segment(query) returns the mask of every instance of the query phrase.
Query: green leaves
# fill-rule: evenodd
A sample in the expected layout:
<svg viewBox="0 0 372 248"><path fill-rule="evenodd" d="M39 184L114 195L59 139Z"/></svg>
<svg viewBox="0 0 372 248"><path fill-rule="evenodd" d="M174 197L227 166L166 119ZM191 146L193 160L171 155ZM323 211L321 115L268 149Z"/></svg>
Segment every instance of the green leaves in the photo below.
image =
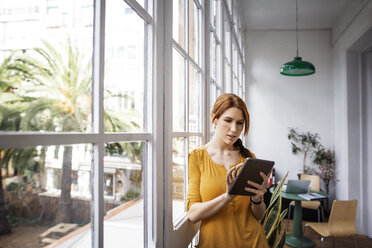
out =
<svg viewBox="0 0 372 248"><path fill-rule="evenodd" d="M303 151L301 152L307 151L311 149L318 149L322 147L320 143L320 138L318 134L309 132L298 133L296 129L292 128L290 128L288 136L288 139L291 141L292 151L295 155L298 151Z"/></svg>
<svg viewBox="0 0 372 248"><path fill-rule="evenodd" d="M317 133L305 132L301 133L297 132L297 130L293 128L290 128L289 130L288 137L289 141L290 139L291 149L293 154L303 153L304 157L303 158L303 170L305 174L311 174L312 170L311 169L309 170L310 167L306 164L307 162L307 156L308 154L312 155L312 152L319 151L317 150L323 149L323 147L320 142L320 138L318 134Z"/></svg>
<svg viewBox="0 0 372 248"><path fill-rule="evenodd" d="M285 176L276 187L273 192L269 205L266 209L264 219L260 221L262 224L270 247L274 247L283 248L285 241L285 230L283 231L281 227L282 221L286 215L288 210L281 211L282 209L282 199L281 194L284 183L288 175L288 171Z"/></svg>

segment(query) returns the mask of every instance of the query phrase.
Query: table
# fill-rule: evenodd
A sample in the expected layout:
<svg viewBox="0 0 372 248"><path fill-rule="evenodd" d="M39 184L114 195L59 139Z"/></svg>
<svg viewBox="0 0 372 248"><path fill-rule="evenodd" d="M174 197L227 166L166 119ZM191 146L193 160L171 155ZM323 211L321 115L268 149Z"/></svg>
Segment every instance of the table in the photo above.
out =
<svg viewBox="0 0 372 248"><path fill-rule="evenodd" d="M311 239L302 236L302 210L301 201L309 201L305 199L298 196L298 194L292 193L288 193L282 192L282 198L284 198L295 201L293 221L293 233L287 235L285 244L292 247L298 247L309 248L314 247L314 244ZM323 200L328 198L328 194L325 193L320 191L312 191L308 193L310 193L314 192L322 195L325 198L319 199L313 199L316 200ZM271 187L273 188L270 188L270 192L272 193L275 187Z"/></svg>

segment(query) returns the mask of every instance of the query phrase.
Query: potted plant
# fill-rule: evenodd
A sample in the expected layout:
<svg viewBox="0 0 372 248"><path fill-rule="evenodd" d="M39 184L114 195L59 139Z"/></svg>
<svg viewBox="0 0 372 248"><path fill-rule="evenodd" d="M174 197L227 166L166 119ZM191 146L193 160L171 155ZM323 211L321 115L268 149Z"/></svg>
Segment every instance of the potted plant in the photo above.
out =
<svg viewBox="0 0 372 248"><path fill-rule="evenodd" d="M328 149L322 147L316 151L314 155L314 159L313 162L318 166L318 170L317 173L324 182L325 183L326 193L329 194L329 186L331 181L335 179L335 159L334 152Z"/></svg>
<svg viewBox="0 0 372 248"><path fill-rule="evenodd" d="M291 141L292 153L296 155L299 151L304 153L303 164L303 173L308 174L312 174L319 175L323 181L325 185L326 193L329 194L329 186L331 181L335 179L335 156L333 151L324 148L320 141L320 136L316 133L314 134L310 132L298 133L295 129L291 128L289 131L288 138ZM318 167L312 167L307 164L308 155L313 158L312 162Z"/></svg>
<svg viewBox="0 0 372 248"><path fill-rule="evenodd" d="M303 173L306 174L315 174L315 170L308 163L307 165L308 157L314 155L312 154L322 148L322 146L320 143L320 138L318 134L317 133L305 132L301 133L297 132L297 130L293 128L290 128L288 135L288 139L290 140L292 151L293 154L303 153Z"/></svg>
<svg viewBox="0 0 372 248"><path fill-rule="evenodd" d="M285 182L288 175L288 171L285 176L278 184L275 188L271 197L270 202L265 212L264 218L260 221L263 227L265 232L266 238L270 247L276 248L280 248L284 247L285 242L286 238L286 228L282 228L282 221L286 215L289 209L284 209L282 212L282 188Z"/></svg>

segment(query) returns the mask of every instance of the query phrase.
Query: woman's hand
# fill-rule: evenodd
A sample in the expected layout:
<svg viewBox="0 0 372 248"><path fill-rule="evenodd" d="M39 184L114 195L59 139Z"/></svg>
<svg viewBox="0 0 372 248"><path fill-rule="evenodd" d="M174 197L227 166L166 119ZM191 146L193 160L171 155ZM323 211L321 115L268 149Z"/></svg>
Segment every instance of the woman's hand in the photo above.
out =
<svg viewBox="0 0 372 248"><path fill-rule="evenodd" d="M238 169L242 167L243 163L241 163L229 169L227 173L226 180L226 190L227 188L226 194L229 200L232 200L237 195L232 195L228 193L230 190L232 186L235 181L238 174Z"/></svg>
<svg viewBox="0 0 372 248"><path fill-rule="evenodd" d="M258 184L252 181L247 181L247 183L255 187L257 189L251 189L253 188L246 187L245 190L249 192L256 193L254 194L256 195L252 196L252 200L256 202L260 202L262 198L267 191L267 189L269 185L268 181L272 172L272 169L269 174L267 176L262 172L260 172L260 174L263 179L263 180L262 184Z"/></svg>

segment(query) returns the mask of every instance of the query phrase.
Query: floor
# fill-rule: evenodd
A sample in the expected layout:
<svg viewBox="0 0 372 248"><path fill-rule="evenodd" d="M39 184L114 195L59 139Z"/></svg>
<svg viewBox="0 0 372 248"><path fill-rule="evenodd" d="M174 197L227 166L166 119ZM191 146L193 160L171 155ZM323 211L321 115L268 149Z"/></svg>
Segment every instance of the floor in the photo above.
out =
<svg viewBox="0 0 372 248"><path fill-rule="evenodd" d="M18 226L20 227L12 228L12 233L7 235L1 235L0 238L0 248L35 248L39 247L39 238L38 240L39 235L48 229L48 227L28 226Z"/></svg>
<svg viewBox="0 0 372 248"><path fill-rule="evenodd" d="M353 238L349 237L351 238L339 238L335 239L335 247L338 248L344 248L355 247ZM361 235L357 235L356 238L358 247L361 248L372 248L372 239L368 238L367 236ZM320 238L315 231L311 230L313 229L307 227L305 231L305 236L311 239L315 244L315 248L318 247L320 248L321 246ZM324 247L327 248L331 248L332 246L332 240L330 239L325 239L324 243ZM289 223L289 231L287 232L291 233L292 231L292 218ZM283 220L285 227L287 224L287 220ZM286 248L290 248L290 246L285 245L284 247ZM308 222L304 221L303 224L304 224Z"/></svg>
<svg viewBox="0 0 372 248"><path fill-rule="evenodd" d="M12 229L12 234L0 236L0 248L33 248L38 247L38 235L45 231L48 228L42 227L24 227L19 227ZM338 238L335 242L335 247L340 248L344 248L355 247L354 242L352 238ZM372 239L370 239L366 236L361 235L357 235L357 243L359 248L372 248ZM306 227L305 236L311 238L314 242L316 247L321 247L320 242L319 236L313 231L309 228ZM326 239L324 243L326 248L332 248L332 241ZM292 232L292 220L290 220L289 225L289 232ZM287 224L287 220L283 220L285 225ZM289 248L289 246L284 246L285 248Z"/></svg>

